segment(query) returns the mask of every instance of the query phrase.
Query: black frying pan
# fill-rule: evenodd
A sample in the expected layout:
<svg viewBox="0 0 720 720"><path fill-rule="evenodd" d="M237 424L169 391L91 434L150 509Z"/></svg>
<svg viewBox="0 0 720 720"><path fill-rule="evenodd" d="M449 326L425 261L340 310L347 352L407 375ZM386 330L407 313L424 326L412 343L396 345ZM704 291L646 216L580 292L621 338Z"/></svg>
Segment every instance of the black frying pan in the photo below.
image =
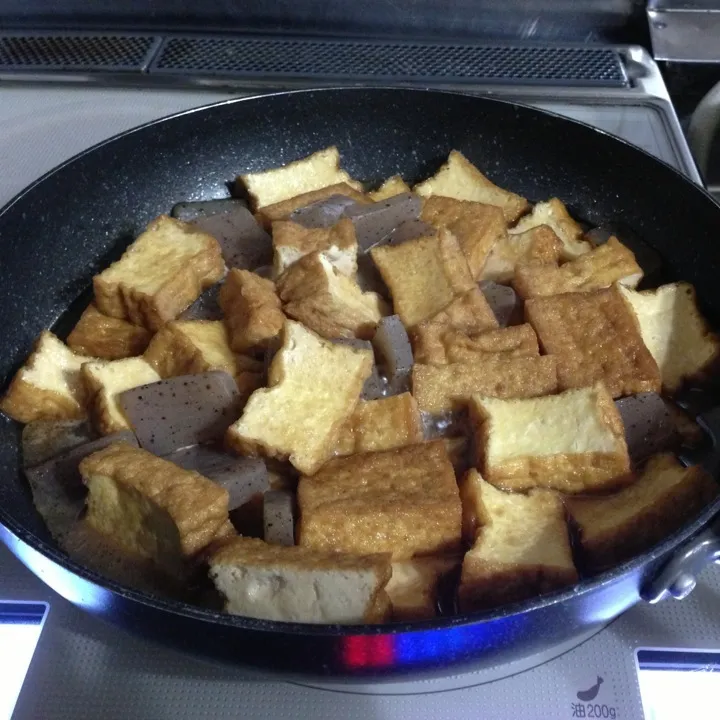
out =
<svg viewBox="0 0 720 720"><path fill-rule="evenodd" d="M280 165L332 144L339 145L346 168L355 177L374 183L398 172L411 181L434 172L452 148L459 149L496 182L535 201L558 195L580 218L592 224L621 223L660 252L670 276L694 283L710 317L720 317L720 251L720 208L708 195L674 170L628 144L583 125L528 108L494 100L433 92L384 89L341 89L291 93L227 102L155 122L99 145L53 171L18 196L0 214L0 376L3 389L28 352L36 335L87 296L91 276L113 259L147 222L179 201L223 196L226 183L239 173ZM567 590L487 614L453 617L422 623L377 627L304 626L238 618L163 600L124 588L76 565L54 545L33 505L19 466L18 428L4 417L0 419L0 537L29 568L70 601L131 630L195 652L282 672L350 678L449 673L516 660L578 637L605 624L639 601L642 593L658 596L681 568L685 549L693 548L692 569L699 570L717 537L698 539L720 508L719 500L690 525L644 555L600 577ZM679 595L687 586L681 580L672 591Z"/></svg>

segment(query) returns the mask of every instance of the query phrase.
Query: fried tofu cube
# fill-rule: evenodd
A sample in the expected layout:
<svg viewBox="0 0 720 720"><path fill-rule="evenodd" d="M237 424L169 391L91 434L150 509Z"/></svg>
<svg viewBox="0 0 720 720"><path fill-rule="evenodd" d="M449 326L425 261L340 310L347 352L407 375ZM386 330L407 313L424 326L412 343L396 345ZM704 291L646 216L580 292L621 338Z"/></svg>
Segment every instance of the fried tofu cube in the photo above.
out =
<svg viewBox="0 0 720 720"><path fill-rule="evenodd" d="M353 222L347 218L343 218L334 226L327 228L306 228L296 223L288 221L278 221L273 223L272 230L274 253L274 273L277 278L286 270L301 258L314 252L322 252L330 263L346 276L355 277L357 270L357 259L358 247Z"/></svg>
<svg viewBox="0 0 720 720"><path fill-rule="evenodd" d="M698 309L694 288L688 283L681 282L664 285L654 290L638 292L625 288L619 288L638 321L642 339L659 367L663 386L669 392L676 391L686 379L702 379L717 363L720 356L720 338L712 331Z"/></svg>
<svg viewBox="0 0 720 720"><path fill-rule="evenodd" d="M220 531L227 528L228 514L228 491L196 472L185 470L144 450L121 443L116 443L83 459L78 467L88 490L86 523L103 535L110 538L133 555L152 560L160 568L170 575L181 576L186 568L186 563L217 538Z"/></svg>
<svg viewBox="0 0 720 720"><path fill-rule="evenodd" d="M491 609L500 605L517 602L573 584L579 579L573 562L562 501L556 493L546 490L535 490L527 495L503 492L484 480L474 469L464 479L462 491L464 510L475 516L477 529L473 545L464 558L458 594L461 612Z"/></svg>
<svg viewBox="0 0 720 720"><path fill-rule="evenodd" d="M427 197L422 209L421 220L439 229L445 227L455 236L466 259L473 278L478 279L490 253L497 243L507 236L505 219L501 208L494 205L490 205L438 195Z"/></svg>
<svg viewBox="0 0 720 720"><path fill-rule="evenodd" d="M411 188L403 179L400 175L394 175L384 181L378 189L369 193L370 199L374 202L379 202L398 195L411 192Z"/></svg>
<svg viewBox="0 0 720 720"><path fill-rule="evenodd" d="M387 245L371 248L370 254L391 293L395 311L407 327L411 327L443 310L459 295L466 293L475 286L465 258L455 237L443 227L436 235L422 237L393 246Z"/></svg>
<svg viewBox="0 0 720 720"><path fill-rule="evenodd" d="M392 619L397 622L432 619L437 616L437 603L442 581L459 567L462 558L454 556L427 556L392 563L392 575L386 589L392 608Z"/></svg>
<svg viewBox="0 0 720 720"><path fill-rule="evenodd" d="M118 396L127 390L143 385L160 381L161 377L151 365L143 358L128 358L112 361L99 361L87 362L81 366L81 376L90 399L90 409L93 422L99 432L104 435L131 429L130 425L118 402Z"/></svg>
<svg viewBox="0 0 720 720"><path fill-rule="evenodd" d="M429 318L426 322L447 326L466 333L479 332L498 328L498 321L492 309L485 296L477 286L454 298L445 308L435 315Z"/></svg>
<svg viewBox="0 0 720 720"><path fill-rule="evenodd" d="M699 446L706 437L706 432L699 424L693 415L684 411L673 402L669 400L665 400L665 407L669 414L671 422L675 429L676 435L679 439L682 445L688 448L695 448Z"/></svg>
<svg viewBox="0 0 720 720"><path fill-rule="evenodd" d="M338 183L316 190L300 194L273 204L265 206L257 211L255 216L258 222L267 229L271 228L272 224L276 221L288 219L294 211L328 199L333 196L340 195L352 199L355 203L366 204L370 202L367 196L347 183Z"/></svg>
<svg viewBox="0 0 720 720"><path fill-rule="evenodd" d="M283 166L262 172L245 174L239 178L253 201L256 210L307 193L341 183L347 184L359 191L363 188L340 168L340 155L337 147L332 146Z"/></svg>
<svg viewBox="0 0 720 720"><path fill-rule="evenodd" d="M220 291L219 300L229 334L230 347L235 352L242 353L266 349L273 339L278 336L286 319L274 283L252 272L233 268L229 273Z"/></svg>
<svg viewBox="0 0 720 720"><path fill-rule="evenodd" d="M0 410L16 421L27 423L37 420L47 420L78 419L86 416L87 395L80 377L80 366L94 358L77 355L49 331L43 331L36 341L32 352L24 364L17 372L0 404Z"/></svg>
<svg viewBox="0 0 720 720"><path fill-rule="evenodd" d="M384 589L391 574L389 557L385 555L353 555L312 550L295 546L270 545L258 539L239 537L224 545L210 557L210 576L225 600L225 611L237 615L277 621L311 623L378 623L388 619L389 601Z"/></svg>
<svg viewBox="0 0 720 720"><path fill-rule="evenodd" d="M394 560L407 559L416 555L451 553L459 550L461 529L461 507L455 475L441 440L382 452L361 454L331 460L313 476L301 478L298 488L300 519L298 530L298 545L310 548L362 554L381 552L391 553Z"/></svg>
<svg viewBox="0 0 720 720"><path fill-rule="evenodd" d="M489 356L501 355L506 358L539 356L539 347L536 333L529 324L505 327L476 334L464 334L453 329L444 339L447 359L448 363L463 363L482 362Z"/></svg>
<svg viewBox="0 0 720 720"><path fill-rule="evenodd" d="M518 267L513 282L513 286L521 297L526 298L547 296L575 292L590 292L606 288L616 283L630 287L635 287L643 276L642 270L636 261L634 254L613 236L607 242L582 255L560 266L549 264L531 264Z"/></svg>
<svg viewBox="0 0 720 720"><path fill-rule="evenodd" d="M566 507L578 530L582 557L589 571L598 572L619 564L648 549L674 532L691 520L720 494L720 486L701 466L683 467L672 454L659 454L650 459L639 477L629 486L615 494L598 497L570 497L566 499Z"/></svg>
<svg viewBox="0 0 720 720"><path fill-rule="evenodd" d="M571 217L564 204L558 198L553 198L548 201L537 203L530 214L522 218L513 228L509 230L510 234L517 234L522 233L542 225L549 226L560 239L563 245L561 256L566 260L571 260L591 250L593 245L583 238L583 228Z"/></svg>
<svg viewBox="0 0 720 720"><path fill-rule="evenodd" d="M343 427L335 448L335 454L340 456L393 449L423 441L423 428L417 403L410 393L403 393L391 397L368 401L360 401L355 410Z"/></svg>
<svg viewBox="0 0 720 720"><path fill-rule="evenodd" d="M278 279L277 288L286 315L300 321L312 330L328 339L344 337L351 338L371 339L380 320L389 311L385 302L377 293L362 291L356 281L339 271L330 261L325 253L314 252L298 260Z"/></svg>
<svg viewBox="0 0 720 720"><path fill-rule="evenodd" d="M501 355L508 357L539 356L539 349L537 336L529 324L489 330L478 333L468 333L437 323L425 322L415 327L412 336L415 362L422 364L479 363L491 356Z"/></svg>
<svg viewBox="0 0 720 720"><path fill-rule="evenodd" d="M436 195L497 206L502 209L506 222L513 223L529 208L528 201L520 196L496 186L458 151L452 150L445 163L434 176L415 186L414 192L424 197Z"/></svg>
<svg viewBox="0 0 720 720"><path fill-rule="evenodd" d="M550 356L505 358L507 357L488 358L481 363L455 363L444 365L430 365L416 364L413 369L412 383L413 393L421 411L436 415L461 410L465 407L473 395L479 394L502 398L513 398L534 397L556 392L558 388L556 359Z"/></svg>
<svg viewBox="0 0 720 720"><path fill-rule="evenodd" d="M230 348L227 328L222 321L204 321L174 321L162 328L154 337L144 355L144 359L153 367L162 378L201 373L213 370L222 370L233 376L252 368L259 373L262 369L262 364L249 358L238 360L238 356Z"/></svg>
<svg viewBox="0 0 720 720"><path fill-rule="evenodd" d="M601 382L592 387L569 390L557 395L527 399L505 399L476 395L470 400L470 412L476 431L476 447L481 460L482 474L488 481L505 489L522 491L533 488L555 489L567 493L606 491L627 485L630 480L630 463L622 419L610 395Z"/></svg>
<svg viewBox="0 0 720 720"><path fill-rule="evenodd" d="M268 387L256 390L250 397L240 418L227 431L226 442L242 454L259 454L290 461L300 472L312 474L331 456L341 429L354 410L364 383L372 370L374 360L372 352L326 341L296 322L286 321L283 333L283 344L273 359L268 374Z"/></svg>
<svg viewBox="0 0 720 720"><path fill-rule="evenodd" d="M107 316L101 313L94 304L90 304L83 313L67 339L67 346L77 354L104 359L111 360L141 355L147 347L153 334L145 328L121 319Z"/></svg>
<svg viewBox="0 0 720 720"><path fill-rule="evenodd" d="M553 230L548 225L540 225L520 233L508 234L500 238L489 254L478 279L500 283L509 283L513 278L518 267L530 264L557 264L560 258L563 247L563 243Z"/></svg>
<svg viewBox="0 0 720 720"><path fill-rule="evenodd" d="M147 228L128 248L120 259L94 277L93 281L96 306L103 314L129 321L152 330L157 330L168 321L175 318L199 297L202 292L220 280L226 272L220 245L214 237L198 230L191 225L166 216L160 216L149 224Z"/></svg>
<svg viewBox="0 0 720 720"><path fill-rule="evenodd" d="M643 341L637 321L618 288L614 287L590 293L573 293L528 299L525 304L525 317L535 330L545 351L557 358L560 389L586 387L601 379L614 398L644 392L659 392L661 384L658 366Z"/></svg>

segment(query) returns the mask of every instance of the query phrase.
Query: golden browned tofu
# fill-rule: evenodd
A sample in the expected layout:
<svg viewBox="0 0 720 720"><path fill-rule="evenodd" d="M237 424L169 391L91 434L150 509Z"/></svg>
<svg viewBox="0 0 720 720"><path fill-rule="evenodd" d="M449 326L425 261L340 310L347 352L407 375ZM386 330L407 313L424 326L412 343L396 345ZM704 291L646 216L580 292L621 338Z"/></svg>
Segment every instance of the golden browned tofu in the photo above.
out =
<svg viewBox="0 0 720 720"><path fill-rule="evenodd" d="M127 390L161 380L160 374L142 357L108 361L95 361L82 364L81 377L87 389L93 423L99 432L104 435L130 429L130 425L118 403L118 396Z"/></svg>
<svg viewBox="0 0 720 720"><path fill-rule="evenodd" d="M682 445L690 448L694 448L700 445L706 437L706 433L693 416L681 409L670 400L666 400L665 405L670 417L672 423L680 440Z"/></svg>
<svg viewBox="0 0 720 720"><path fill-rule="evenodd" d="M432 619L437 616L437 602L440 591L440 586L444 578L459 567L462 559L458 556L427 556L392 563L392 575L386 589L392 608L392 619L397 622Z"/></svg>
<svg viewBox="0 0 720 720"><path fill-rule="evenodd" d="M266 349L268 345L281 331L285 318L274 283L250 271L233 268L229 273L220 291L219 302L222 309L229 334L230 347L233 351L241 353Z"/></svg>
<svg viewBox="0 0 720 720"><path fill-rule="evenodd" d="M166 216L161 216L149 224L146 230L130 245L121 258L93 278L96 305L103 314L122 319L155 330L176 317L200 296L201 292L220 280L226 272L220 246L215 238L196 229L191 225Z"/></svg>
<svg viewBox="0 0 720 720"><path fill-rule="evenodd" d="M644 392L659 392L661 384L658 366L644 343L636 320L616 286L591 293L573 293L529 299L525 305L526 318L534 328L545 351L557 358L560 389L586 387L601 379L614 398Z"/></svg>
<svg viewBox="0 0 720 720"><path fill-rule="evenodd" d="M571 260L591 250L593 245L583 238L583 229L570 215L563 203L555 197L548 201L537 203L533 208L531 213L523 218L510 230L510 234L522 233L542 225L549 226L560 239L563 245L562 258L566 260Z"/></svg>
<svg viewBox="0 0 720 720"><path fill-rule="evenodd" d="M426 322L448 326L463 332L473 333L498 328L498 320L484 295L476 285L466 292L458 296L441 311L427 320Z"/></svg>
<svg viewBox="0 0 720 720"><path fill-rule="evenodd" d="M33 350L24 365L18 370L0 404L0 410L17 421L27 423L37 420L72 419L85 417L87 413L87 393L80 377L80 366L94 358L75 354L53 334L45 330L37 339Z"/></svg>
<svg viewBox="0 0 720 720"><path fill-rule="evenodd" d="M335 448L335 454L341 456L359 453L389 450L423 441L423 430L419 411L416 401L409 392L389 397L368 401L360 401L355 410L343 427Z"/></svg>
<svg viewBox="0 0 720 720"><path fill-rule="evenodd" d="M312 474L331 456L341 429L354 410L364 383L372 370L374 359L371 351L358 349L324 340L298 323L287 320L283 334L283 344L273 359L268 373L268 387L256 390L249 399L242 415L227 431L226 442L242 454L258 454L289 461L301 472Z"/></svg>
<svg viewBox="0 0 720 720"><path fill-rule="evenodd" d="M299 195L341 183L345 183L360 191L362 187L340 168L340 155L337 147L332 146L283 166L260 172L241 175L240 179L257 209L293 198Z"/></svg>
<svg viewBox="0 0 720 720"><path fill-rule="evenodd" d="M95 305L91 304L83 313L67 339L67 346L77 354L104 359L111 360L141 355L149 344L152 334L145 328L131 323L119 318L109 317L99 312Z"/></svg>
<svg viewBox="0 0 720 720"><path fill-rule="evenodd" d="M328 551L320 551L294 546L271 545L258 539L239 537L225 544L211 556L209 575L226 601L225 610L229 613L278 621L312 623L378 623L389 619L389 601L384 589L391 575L389 556L380 554L370 555L351 555Z"/></svg>
<svg viewBox="0 0 720 720"><path fill-rule="evenodd" d="M573 292L590 292L608 287L616 282L629 287L635 287L643 276L642 270L636 261L634 254L613 236L606 243L560 266L549 264L536 264L522 265L517 268L513 282L513 286L521 297L526 298L554 295Z"/></svg>
<svg viewBox="0 0 720 720"><path fill-rule="evenodd" d="M230 348L228 331L223 321L204 321L176 321L169 323L155 335L144 355L144 359L155 369L162 378L201 373L213 370L222 370L235 377L242 372L262 372L262 364L258 361L242 356L236 355Z"/></svg>
<svg viewBox="0 0 720 720"><path fill-rule="evenodd" d="M690 521L720 494L720 485L700 466L684 467L672 454L659 454L650 459L640 476L629 486L615 494L597 497L566 497L566 507L578 529L582 556L589 571L598 572L618 564L648 549Z"/></svg>
<svg viewBox="0 0 720 720"><path fill-rule="evenodd" d="M453 470L442 442L436 441L383 452L362 454L331 460L313 476L301 478L298 488L300 519L298 530L298 544L310 548L362 554L381 552L391 552L394 560L405 559L415 556L458 551L460 545L461 513L459 494Z"/></svg>
<svg viewBox="0 0 720 720"><path fill-rule="evenodd" d="M594 386L566 391L557 395L524 399L505 399L476 395L470 400L471 417L476 429L476 448L480 459L483 476L490 482L506 489L522 491L533 488L547 488L569 493L606 491L627 485L630 480L630 463L622 419L610 395L601 382Z"/></svg>
<svg viewBox="0 0 720 720"><path fill-rule="evenodd" d="M411 188L403 179L400 175L394 175L384 181L378 189L369 193L370 199L375 202L379 202L398 195L411 192Z"/></svg>
<svg viewBox="0 0 720 720"><path fill-rule="evenodd" d="M351 199L358 203L365 204L370 202L366 196L347 183L339 183L301 194L264 207L255 212L257 221L269 230L273 222L286 219L296 210L327 199L335 195L340 195Z"/></svg>
<svg viewBox="0 0 720 720"><path fill-rule="evenodd" d="M496 186L459 152L453 149L445 163L434 176L415 186L414 191L418 194L425 197L437 195L498 206L502 209L505 219L509 223L514 223L530 206L525 198Z"/></svg>
<svg viewBox="0 0 720 720"><path fill-rule="evenodd" d="M144 450L120 443L112 445L83 459L80 464L80 472L88 490L86 523L133 554L153 560L158 566L173 575L181 574L186 560L196 555L215 539L228 520L228 491L194 471L185 470Z"/></svg>
<svg viewBox="0 0 720 720"><path fill-rule="evenodd" d="M507 234L498 241L491 251L478 279L500 283L507 283L511 281L518 267L532 263L551 264L557 264L560 258L563 247L562 241L548 225L539 225L520 233L514 234Z"/></svg>
<svg viewBox="0 0 720 720"><path fill-rule="evenodd" d="M357 255L358 249L354 226L350 219L344 218L330 228L308 228L290 221L275 221L272 226L272 238L274 250L274 273L277 278L286 270L301 258L314 252L322 252L329 262L346 276L353 277L357 274Z"/></svg>
<svg viewBox="0 0 720 720"><path fill-rule="evenodd" d="M374 247L369 251L391 293L395 311L407 327L411 327L443 310L458 296L472 289L474 283L464 256L456 239L447 229L443 228L436 235L423 237L408 241L395 246L387 245Z"/></svg>
<svg viewBox="0 0 720 720"><path fill-rule="evenodd" d="M413 353L416 364L479 363L491 356L502 354L506 357L538 356L539 352L537 336L531 326L527 324L485 331L478 333L468 333L438 323L427 322L417 325L412 332Z"/></svg>
<svg viewBox="0 0 720 720"><path fill-rule="evenodd" d="M458 594L461 612L485 610L507 603L516 602L573 584L579 579L573 561L562 502L556 493L545 490L535 490L527 495L503 492L484 481L477 471L471 470L463 482L462 492L464 512L475 517L476 532L471 549L465 554Z"/></svg>
<svg viewBox="0 0 720 720"><path fill-rule="evenodd" d="M314 252L298 260L278 279L277 288L286 315L298 320L325 338L354 337L368 339L372 338L380 319L389 312L386 303L376 292L363 292L355 280L340 272L330 261L324 253Z"/></svg>
<svg viewBox="0 0 720 720"><path fill-rule="evenodd" d="M416 364L413 369L412 383L413 393L421 411L433 414L440 414L463 409L473 395L480 394L503 398L535 397L556 392L558 388L556 359L552 356L507 358L501 357L489 358L480 363L456 363L444 365L428 365Z"/></svg>
<svg viewBox="0 0 720 720"><path fill-rule="evenodd" d="M698 309L694 288L690 284L681 282L664 285L654 290L638 292L625 288L619 288L638 321L643 341L659 366L663 387L670 392L677 390L686 379L702 379L717 366L720 355L720 337L712 331Z"/></svg>
<svg viewBox="0 0 720 720"><path fill-rule="evenodd" d="M466 259L473 278L479 277L490 252L497 243L507 236L505 220L502 209L494 205L490 205L438 195L428 197L422 208L421 219L437 228L446 227L456 238Z"/></svg>
<svg viewBox="0 0 720 720"><path fill-rule="evenodd" d="M241 398L240 402L242 407L251 394L265 385L265 377L264 372L254 371L239 371L235 378Z"/></svg>

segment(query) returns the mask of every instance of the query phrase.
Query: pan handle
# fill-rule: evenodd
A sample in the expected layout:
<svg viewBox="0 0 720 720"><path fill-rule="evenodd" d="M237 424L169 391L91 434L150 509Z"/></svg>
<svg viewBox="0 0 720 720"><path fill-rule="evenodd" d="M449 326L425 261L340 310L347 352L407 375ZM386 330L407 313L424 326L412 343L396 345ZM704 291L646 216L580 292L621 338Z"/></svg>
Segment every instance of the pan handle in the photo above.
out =
<svg viewBox="0 0 720 720"><path fill-rule="evenodd" d="M642 599L650 603L655 604L668 598L683 599L689 595L697 584L697 577L705 567L713 563L720 564L720 519L716 518L712 525L688 542L683 549L677 552L655 577L645 584L640 593Z"/></svg>
<svg viewBox="0 0 720 720"><path fill-rule="evenodd" d="M668 598L683 599L689 595L697 584L697 577L705 567L713 563L720 564L720 516L716 516L707 527L691 540L664 565L658 574L643 586L640 593L642 599L652 604L657 603ZM689 465L698 462L712 475L716 478L720 477L720 407L716 406L698 415L699 407L693 408L697 397L704 398L707 394L701 394L694 398L692 392L678 403L697 416L697 421L711 437L713 446L711 450L699 458L684 458Z"/></svg>

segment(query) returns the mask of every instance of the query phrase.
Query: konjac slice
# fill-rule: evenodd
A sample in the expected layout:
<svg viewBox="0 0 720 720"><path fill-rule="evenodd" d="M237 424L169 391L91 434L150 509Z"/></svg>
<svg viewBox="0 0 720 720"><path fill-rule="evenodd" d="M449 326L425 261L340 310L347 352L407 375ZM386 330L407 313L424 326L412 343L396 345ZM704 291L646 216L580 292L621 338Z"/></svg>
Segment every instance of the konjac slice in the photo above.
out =
<svg viewBox="0 0 720 720"><path fill-rule="evenodd" d="M420 197L411 193L404 193L382 201L366 205L358 204L347 209L345 216L350 218L354 223L359 252L366 252L372 247L384 241L390 233L405 222L418 219L422 206L422 201Z"/></svg>
<svg viewBox="0 0 720 720"><path fill-rule="evenodd" d="M512 287L496 283L492 281L485 281L480 284L480 288L498 321L498 325L502 328L521 322L522 312L522 302Z"/></svg>
<svg viewBox="0 0 720 720"><path fill-rule="evenodd" d="M270 488L267 469L264 461L258 458L236 457L216 448L197 445L178 450L164 457L187 470L194 470L228 490L229 496L229 510L233 510L248 502L256 493L263 493Z"/></svg>
<svg viewBox="0 0 720 720"><path fill-rule="evenodd" d="M393 315L381 319L372 342L377 353L382 359L381 365L388 382L387 395L400 394L409 390L413 363L412 349L407 332L399 316Z"/></svg>
<svg viewBox="0 0 720 720"><path fill-rule="evenodd" d="M29 423L22 428L22 444L23 466L27 468L37 465L73 448L95 439L97 435L87 420L37 420Z"/></svg>
<svg viewBox="0 0 720 720"><path fill-rule="evenodd" d="M350 207L357 205L356 201L349 197L339 194L334 194L327 198L297 209L290 213L288 220L308 228L329 228L338 222Z"/></svg>
<svg viewBox="0 0 720 720"><path fill-rule="evenodd" d="M32 492L34 504L54 537L60 542L71 530L83 509L86 493L78 467L82 459L114 443L124 443L137 447L138 443L134 434L128 431L123 431L81 444L41 464L25 470Z"/></svg>
<svg viewBox="0 0 720 720"><path fill-rule="evenodd" d="M270 236L258 223L254 216L247 208L240 204L226 212L198 218L190 224L214 237L220 245L224 260L228 267L235 267L247 269L252 269L272 262L272 242Z"/></svg>
<svg viewBox="0 0 720 720"><path fill-rule="evenodd" d="M190 305L178 318L182 320L217 320L222 319L223 315L222 311L219 305L219 293L223 283L217 283L202 293L195 302Z"/></svg>
<svg viewBox="0 0 720 720"><path fill-rule="evenodd" d="M642 393L623 398L615 402L625 427L625 436L629 454L633 464L638 465L651 456L668 450L678 440L676 425L663 398L658 393Z"/></svg>
<svg viewBox="0 0 720 720"><path fill-rule="evenodd" d="M387 242L392 245L396 245L411 240L421 237L432 235L436 232L436 228L429 224L419 219L414 219L405 221L396 227L387 237Z"/></svg>
<svg viewBox="0 0 720 720"><path fill-rule="evenodd" d="M221 438L226 430L237 418L240 413L242 398L235 381L231 375L222 371L212 371L195 375L178 376L128 390L120 395L120 404L138 438L141 447L158 455L166 455L178 449Z"/></svg>
<svg viewBox="0 0 720 720"><path fill-rule="evenodd" d="M290 546L295 544L294 533L295 511L295 503L293 493L283 490L272 490L264 494L263 503L264 539L267 543Z"/></svg>

